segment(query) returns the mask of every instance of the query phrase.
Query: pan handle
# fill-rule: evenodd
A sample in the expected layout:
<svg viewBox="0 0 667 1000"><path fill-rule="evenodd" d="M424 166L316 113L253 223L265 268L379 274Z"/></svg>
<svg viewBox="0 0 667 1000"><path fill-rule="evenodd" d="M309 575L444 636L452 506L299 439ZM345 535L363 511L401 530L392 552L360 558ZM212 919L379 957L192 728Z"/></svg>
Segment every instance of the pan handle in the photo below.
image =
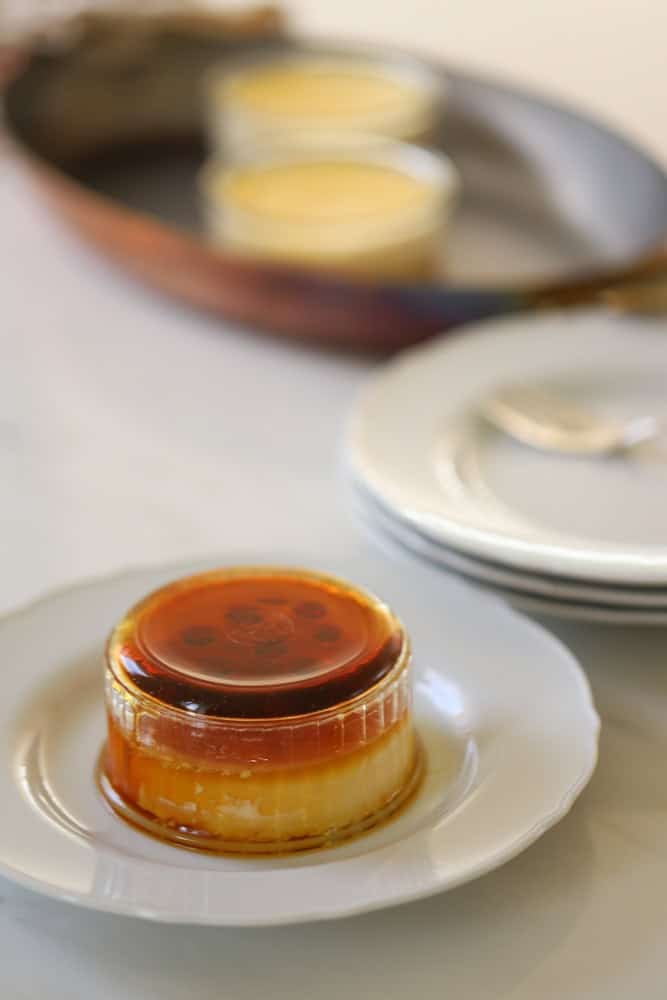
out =
<svg viewBox="0 0 667 1000"><path fill-rule="evenodd" d="M567 282L530 288L511 287L494 289L478 287L460 288L440 285L385 287L376 298L396 323L395 340L399 344L456 328L463 324L518 312L597 306L619 312L649 315L667 315L667 246L664 253L656 254L632 268L617 273L584 277ZM389 340L389 325L385 314L382 325L385 342Z"/></svg>
<svg viewBox="0 0 667 1000"><path fill-rule="evenodd" d="M616 311L648 315L667 316L667 269L663 275L642 281L631 282L607 289L599 294L599 301L604 305Z"/></svg>
<svg viewBox="0 0 667 1000"><path fill-rule="evenodd" d="M651 315L667 315L667 244L632 268L616 274L587 279L563 286L539 289L535 291L532 297L534 305L539 308L560 307L591 304L598 304L617 311Z"/></svg>

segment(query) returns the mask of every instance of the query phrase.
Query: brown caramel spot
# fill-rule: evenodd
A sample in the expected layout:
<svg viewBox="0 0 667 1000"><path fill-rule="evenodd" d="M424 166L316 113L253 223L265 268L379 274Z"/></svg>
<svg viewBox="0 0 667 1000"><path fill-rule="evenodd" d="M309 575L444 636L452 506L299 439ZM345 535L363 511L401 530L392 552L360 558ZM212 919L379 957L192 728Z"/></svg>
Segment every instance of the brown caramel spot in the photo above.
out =
<svg viewBox="0 0 667 1000"><path fill-rule="evenodd" d="M218 637L218 633L216 629L208 626L192 626L183 631L181 634L182 641L186 644L192 646L207 646L214 642Z"/></svg>
<svg viewBox="0 0 667 1000"><path fill-rule="evenodd" d="M294 611L297 616L311 620L316 620L326 617L326 609L322 603L315 601L303 601L296 605Z"/></svg>

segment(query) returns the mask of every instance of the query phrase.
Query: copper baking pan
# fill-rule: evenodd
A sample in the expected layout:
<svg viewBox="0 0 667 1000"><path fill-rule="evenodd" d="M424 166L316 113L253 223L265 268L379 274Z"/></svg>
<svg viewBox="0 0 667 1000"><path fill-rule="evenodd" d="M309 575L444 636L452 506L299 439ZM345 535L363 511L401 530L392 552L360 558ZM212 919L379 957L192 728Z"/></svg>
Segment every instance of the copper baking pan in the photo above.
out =
<svg viewBox="0 0 667 1000"><path fill-rule="evenodd" d="M211 248L204 236L195 178L205 153L200 85L203 73L213 63L243 52L273 48L322 48L285 35L277 12L265 9L237 20L171 16L133 20L96 16L29 46L5 91L6 124L21 158L55 209L88 240L145 281L187 301L255 329L358 348L394 349L471 320L522 309L605 300L631 309L664 305L667 270L667 174L647 155L613 131L576 112L513 87L429 63L448 91L438 139L461 171L464 193L451 233L446 284L364 284L337 276L262 264ZM387 60L408 58L388 51Z"/></svg>

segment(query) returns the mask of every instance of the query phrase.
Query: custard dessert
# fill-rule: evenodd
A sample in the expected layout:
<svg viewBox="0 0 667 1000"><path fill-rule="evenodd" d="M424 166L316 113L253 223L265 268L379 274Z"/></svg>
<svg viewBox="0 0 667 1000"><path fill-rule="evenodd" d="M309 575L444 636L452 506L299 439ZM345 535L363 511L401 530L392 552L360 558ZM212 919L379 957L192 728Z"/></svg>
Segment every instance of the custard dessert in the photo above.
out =
<svg viewBox="0 0 667 1000"><path fill-rule="evenodd" d="M314 132L336 135L358 132L411 142L426 142L434 131L442 90L425 70L416 66L365 57L300 55L275 56L254 61L232 71L224 67L211 73L207 79L206 93L211 141L214 149L228 160L250 153L270 152L275 142L298 151Z"/></svg>
<svg viewBox="0 0 667 1000"><path fill-rule="evenodd" d="M387 144L380 150L350 153L319 152L294 158L277 157L231 168L212 162L202 175L211 237L215 243L238 254L271 261L342 272L362 278L428 279L436 276L441 261L446 223L457 182L454 168L446 158L398 144Z"/></svg>
<svg viewBox="0 0 667 1000"><path fill-rule="evenodd" d="M393 812L414 789L420 770L420 755L411 713L410 655L407 633L382 602L337 580L299 570L238 568L215 571L177 581L144 598L115 628L108 643L106 667L107 742L102 759L100 783L106 799L117 813L138 827L171 842L208 851L245 853L290 851L332 843L366 829Z"/></svg>

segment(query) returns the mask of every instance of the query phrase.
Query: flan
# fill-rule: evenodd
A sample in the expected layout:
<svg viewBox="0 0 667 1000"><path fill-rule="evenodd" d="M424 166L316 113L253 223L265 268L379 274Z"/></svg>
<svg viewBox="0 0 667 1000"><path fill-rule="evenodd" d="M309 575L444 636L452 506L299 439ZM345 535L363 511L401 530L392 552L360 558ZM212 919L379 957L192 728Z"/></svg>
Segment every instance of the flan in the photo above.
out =
<svg viewBox="0 0 667 1000"><path fill-rule="evenodd" d="M142 599L115 627L108 643L105 669L108 730L99 783L108 802L119 815L142 830L184 847L223 853L284 852L330 844L369 828L396 810L416 786L422 761L413 721L409 640L401 623L382 601L338 580L298 569L235 568L218 570L176 581Z"/></svg>

